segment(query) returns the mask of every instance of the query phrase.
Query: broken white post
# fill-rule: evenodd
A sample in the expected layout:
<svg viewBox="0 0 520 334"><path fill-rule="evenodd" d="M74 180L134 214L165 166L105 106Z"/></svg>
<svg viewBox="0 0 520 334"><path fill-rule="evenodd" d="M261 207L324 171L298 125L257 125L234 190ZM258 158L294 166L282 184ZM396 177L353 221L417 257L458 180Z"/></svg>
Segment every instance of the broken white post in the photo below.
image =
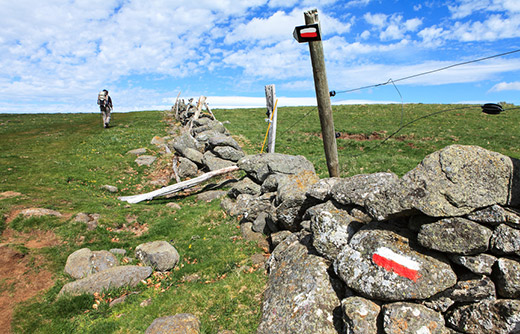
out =
<svg viewBox="0 0 520 334"><path fill-rule="evenodd" d="M205 105L206 109L212 117L214 121L215 119L216 121L216 119L209 106L207 102L204 102L204 107Z"/></svg>
<svg viewBox="0 0 520 334"><path fill-rule="evenodd" d="M206 97L204 96L200 96L200 97L197 104L195 113L191 120L189 129L190 133L193 126L193 122L199 118L202 111L202 106L205 102L206 101Z"/></svg>
<svg viewBox="0 0 520 334"><path fill-rule="evenodd" d="M181 93L181 92L180 90L178 94L174 105L175 109L175 119L177 119L179 111L179 97Z"/></svg>
<svg viewBox="0 0 520 334"><path fill-rule="evenodd" d="M268 122L271 122L268 134L268 143L267 152L271 153L275 153L276 135L277 113L277 109L275 105L276 97L275 88L275 84L265 86L266 103L268 112Z"/></svg>
<svg viewBox="0 0 520 334"><path fill-rule="evenodd" d="M198 177L171 185L148 193L130 196L117 197L121 200L133 204L138 203L142 201L151 200L156 197L164 196L172 194L180 191L186 189L190 188L203 182L216 176L229 173L240 169L237 165L228 167L206 173Z"/></svg>

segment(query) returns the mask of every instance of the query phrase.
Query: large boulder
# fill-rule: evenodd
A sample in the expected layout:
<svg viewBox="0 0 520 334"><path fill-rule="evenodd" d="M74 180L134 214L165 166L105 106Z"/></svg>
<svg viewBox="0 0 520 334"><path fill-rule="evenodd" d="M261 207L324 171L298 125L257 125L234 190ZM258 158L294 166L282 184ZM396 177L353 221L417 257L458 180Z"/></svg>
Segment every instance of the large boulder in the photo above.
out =
<svg viewBox="0 0 520 334"><path fill-rule="evenodd" d="M487 224L496 225L504 223L510 224L512 226L516 227L520 226L520 214L517 209L509 208L505 208L495 204L489 207L472 212L466 216L469 219L478 222Z"/></svg>
<svg viewBox="0 0 520 334"><path fill-rule="evenodd" d="M191 160L183 157L179 157L178 174L180 178L192 177L196 176L198 171L198 167L196 163L195 163Z"/></svg>
<svg viewBox="0 0 520 334"><path fill-rule="evenodd" d="M364 225L353 217L349 215L347 211L334 205L333 201L329 201L325 203L308 209L308 214L311 220L311 228L313 235L313 245L321 255L331 260L335 259L343 248L349 242L352 236Z"/></svg>
<svg viewBox="0 0 520 334"><path fill-rule="evenodd" d="M188 148L199 151L199 148L197 142L189 133L186 132L178 136L173 140L169 142L168 143L169 148L170 147L181 155L186 156L185 152Z"/></svg>
<svg viewBox="0 0 520 334"><path fill-rule="evenodd" d="M505 298L520 298L520 262L518 259L508 258L500 258L497 262L496 267L497 271L496 276L497 286L497 290L499 295Z"/></svg>
<svg viewBox="0 0 520 334"><path fill-rule="evenodd" d="M232 186L233 187L229 190L228 195L232 198L236 198L241 194L246 194L254 196L260 195L261 193L261 186L253 181L252 179L246 176L241 180Z"/></svg>
<svg viewBox="0 0 520 334"><path fill-rule="evenodd" d="M342 307L344 324L347 333L354 334L378 334L378 319L381 309L379 305L367 299L356 296L352 296L345 299L343 299L341 303Z"/></svg>
<svg viewBox="0 0 520 334"><path fill-rule="evenodd" d="M464 333L484 333L495 334L518 333L520 329L520 300L513 300L504 299L500 300L485 300L478 303L463 306L456 308L449 313L446 319L448 323L455 329Z"/></svg>
<svg viewBox="0 0 520 334"><path fill-rule="evenodd" d="M453 286L457 282L457 277L448 262L442 255L426 251L418 251L419 247L413 241L413 237L397 227L393 228L387 223L372 223L364 227L352 237L348 245L343 248L334 263L335 271L348 286L362 295L369 298L392 301L398 301L416 299L426 299Z"/></svg>
<svg viewBox="0 0 520 334"><path fill-rule="evenodd" d="M496 299L496 287L492 280L486 276L477 276L472 278L459 281L452 287L436 295L430 299L423 302L423 304L437 311L445 312L456 303L462 304L473 303L486 299Z"/></svg>
<svg viewBox="0 0 520 334"><path fill-rule="evenodd" d="M321 179L309 188L306 194L307 196L318 200L324 202L332 198L332 190L337 183L342 182L342 178L334 177L332 178L327 178Z"/></svg>
<svg viewBox="0 0 520 334"><path fill-rule="evenodd" d="M520 256L520 230L511 227L506 224L502 224L493 231L493 235L491 239L491 249L494 254L515 254Z"/></svg>
<svg viewBox="0 0 520 334"><path fill-rule="evenodd" d="M245 156L244 152L242 150L238 150L232 147L228 146L217 146L212 149L212 152L216 154L219 157L225 160L228 160L236 162L240 159Z"/></svg>
<svg viewBox="0 0 520 334"><path fill-rule="evenodd" d="M226 146L231 147L237 150L241 151L242 149L235 139L234 139L230 136L220 133L219 133L214 136L210 138L209 137L209 142L208 142L211 148L214 148L220 146Z"/></svg>
<svg viewBox="0 0 520 334"><path fill-rule="evenodd" d="M242 216L243 221L253 222L261 213L266 213L270 214L272 209L273 194L268 193L260 196L254 196L247 194L238 194L236 201L232 202L223 201L221 205L225 206L226 211L232 216ZM226 202L228 204L226 207Z"/></svg>
<svg viewBox="0 0 520 334"><path fill-rule="evenodd" d="M413 210L418 210L429 216L438 217L461 216L480 208L491 206L495 204L516 206L520 203L520 173L514 173L520 166L519 160L475 146L452 145L429 155L415 168L406 174L393 186L370 199L367 204L369 210L375 219L381 220Z"/></svg>
<svg viewBox="0 0 520 334"><path fill-rule="evenodd" d="M222 134L226 134L227 130L221 122L216 120L202 119L201 117L201 120L205 123L198 126L194 126L192 130L193 133L197 135L198 138L198 134L202 133L213 132ZM196 123L198 120L194 121L194 125L198 125ZM209 138L213 137L213 135L212 134Z"/></svg>
<svg viewBox="0 0 520 334"><path fill-rule="evenodd" d="M314 167L304 156L295 156L276 153L262 153L264 154L249 155L239 160L238 165L244 171L258 183L262 183L270 174L286 174L288 175L297 174L303 171L311 171L315 173Z"/></svg>
<svg viewBox="0 0 520 334"><path fill-rule="evenodd" d="M279 178L278 183L278 187L276 199L276 205L275 214L277 222L286 229L293 231L296 231L300 229L299 223L308 206L314 203L307 200L306 192L312 184L316 183L319 179L314 172L315 171L305 170L295 174Z"/></svg>
<svg viewBox="0 0 520 334"><path fill-rule="evenodd" d="M204 154L199 151L195 149L191 148L185 148L182 153L183 156L188 159L194 163L198 165L203 165L204 161Z"/></svg>
<svg viewBox="0 0 520 334"><path fill-rule="evenodd" d="M176 249L172 245L165 241L155 241L142 244L137 246L135 250L135 256L141 261L147 265L151 266L155 268L160 271L165 271L173 269L179 261L179 255Z"/></svg>
<svg viewBox="0 0 520 334"><path fill-rule="evenodd" d="M383 314L384 332L387 334L417 333L445 334L449 334L449 330L445 326L445 322L443 316L439 313L424 306L418 304L403 302L396 302L398 303L387 304L383 306L382 310Z"/></svg>
<svg viewBox="0 0 520 334"><path fill-rule="evenodd" d="M394 186L398 179L397 175L390 173L375 173L373 174L362 174L342 179L333 185L331 191L332 197L338 202L345 205L355 204L353 205L363 206L365 205L365 201L368 197L372 197L385 191L389 188Z"/></svg>
<svg viewBox="0 0 520 334"><path fill-rule="evenodd" d="M96 292L100 293L105 290L127 286L135 286L142 280L146 279L152 274L153 270L151 267L131 266L116 266L100 272L93 274L81 279L65 284L59 292L59 296L62 296L66 294L76 296L84 293L88 293L92 294Z"/></svg>
<svg viewBox="0 0 520 334"><path fill-rule="evenodd" d="M329 265L323 258L316 255L309 249L310 243L309 236L292 234L279 244L273 252L269 260L269 282L264 294L263 312L262 317L257 333L261 334L284 333L312 333L316 334L327 333L333 334L337 333L336 326L341 325L341 314L335 314L335 310L339 309L340 301L333 287L332 281L327 272Z"/></svg>
<svg viewBox="0 0 520 334"><path fill-rule="evenodd" d="M221 158L220 158L210 151L206 151L203 156L203 164L207 166L210 171L212 171L232 166L236 165L233 161L225 160Z"/></svg>
<svg viewBox="0 0 520 334"><path fill-rule="evenodd" d="M417 236L419 243L424 247L448 253L454 253L466 255L471 255L484 252L488 249L490 239L493 233L490 229L483 226L478 223L458 217L444 219L431 223L422 225Z"/></svg>
<svg viewBox="0 0 520 334"><path fill-rule="evenodd" d="M113 254L108 251L92 251L87 248L83 248L74 252L68 256L64 270L68 274L75 279L79 279L95 273L100 272L119 265L119 261Z"/></svg>
<svg viewBox="0 0 520 334"><path fill-rule="evenodd" d="M497 259L496 257L488 254L483 253L478 255L469 256L454 254L450 255L450 260L456 264L461 266L467 269L473 273L483 275L491 275L493 266Z"/></svg>

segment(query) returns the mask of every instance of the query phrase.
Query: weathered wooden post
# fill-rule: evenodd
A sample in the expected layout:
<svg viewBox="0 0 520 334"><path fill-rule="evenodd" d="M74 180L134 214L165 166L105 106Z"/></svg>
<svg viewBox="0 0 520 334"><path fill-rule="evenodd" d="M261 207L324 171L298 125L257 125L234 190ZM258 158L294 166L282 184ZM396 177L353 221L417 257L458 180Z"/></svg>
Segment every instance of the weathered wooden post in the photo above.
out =
<svg viewBox="0 0 520 334"><path fill-rule="evenodd" d="M276 134L277 114L277 109L275 106L276 97L275 88L274 84L265 86L266 104L268 112L267 114L267 118L270 125L268 135L268 141L267 152L271 153L275 153Z"/></svg>
<svg viewBox="0 0 520 334"><path fill-rule="evenodd" d="M293 33L298 42L308 42L309 46L314 79L319 114L325 153L328 169L330 177L339 177L339 166L334 126L331 104L325 66L323 47L321 40L321 36L317 9L304 12L305 26L296 27Z"/></svg>

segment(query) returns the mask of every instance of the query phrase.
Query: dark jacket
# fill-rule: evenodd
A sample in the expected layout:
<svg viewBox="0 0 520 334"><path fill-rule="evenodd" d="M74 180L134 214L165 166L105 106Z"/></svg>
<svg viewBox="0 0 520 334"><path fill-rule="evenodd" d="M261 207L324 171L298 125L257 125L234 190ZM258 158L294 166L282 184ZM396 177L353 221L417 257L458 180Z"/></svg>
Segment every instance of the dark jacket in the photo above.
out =
<svg viewBox="0 0 520 334"><path fill-rule="evenodd" d="M105 111L108 106L111 109L113 109L113 106L111 97L108 95L105 103L104 104L98 99L97 103L100 105L100 110Z"/></svg>

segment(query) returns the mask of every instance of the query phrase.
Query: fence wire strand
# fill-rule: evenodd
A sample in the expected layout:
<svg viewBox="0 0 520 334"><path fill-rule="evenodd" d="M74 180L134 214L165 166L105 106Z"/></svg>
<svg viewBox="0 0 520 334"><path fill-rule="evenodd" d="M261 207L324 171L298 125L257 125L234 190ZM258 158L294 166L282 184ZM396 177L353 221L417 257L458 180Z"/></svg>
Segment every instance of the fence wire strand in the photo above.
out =
<svg viewBox="0 0 520 334"><path fill-rule="evenodd" d="M520 49L485 57L471 60L454 64L440 68L420 73L408 76L394 80L390 79L388 81L381 83L370 85L352 89L339 91L331 91L331 97L341 93L348 93L366 89L371 88L387 85L393 83L402 81L442 71L452 68L473 63L479 62L508 55L520 52Z"/></svg>
<svg viewBox="0 0 520 334"><path fill-rule="evenodd" d="M422 119L444 112L463 109L474 108L474 106L470 107L466 107L443 110L426 115L413 120L403 125L404 119L404 102L402 94L395 83L398 82L414 78L435 73L456 67L500 57L520 52L520 49L516 49L511 51L471 60L454 64L440 68L408 76L393 80L391 78L385 82L341 91L331 91L329 96L333 97L341 93L348 93L366 89L378 87L387 85L391 83L395 88L401 99L401 118L400 127L393 133L382 141L377 147L381 146L388 140L394 136L404 128ZM285 134L304 119L310 115L316 109L311 109L300 118L283 130L282 134ZM520 109L518 108L511 108L507 110Z"/></svg>

